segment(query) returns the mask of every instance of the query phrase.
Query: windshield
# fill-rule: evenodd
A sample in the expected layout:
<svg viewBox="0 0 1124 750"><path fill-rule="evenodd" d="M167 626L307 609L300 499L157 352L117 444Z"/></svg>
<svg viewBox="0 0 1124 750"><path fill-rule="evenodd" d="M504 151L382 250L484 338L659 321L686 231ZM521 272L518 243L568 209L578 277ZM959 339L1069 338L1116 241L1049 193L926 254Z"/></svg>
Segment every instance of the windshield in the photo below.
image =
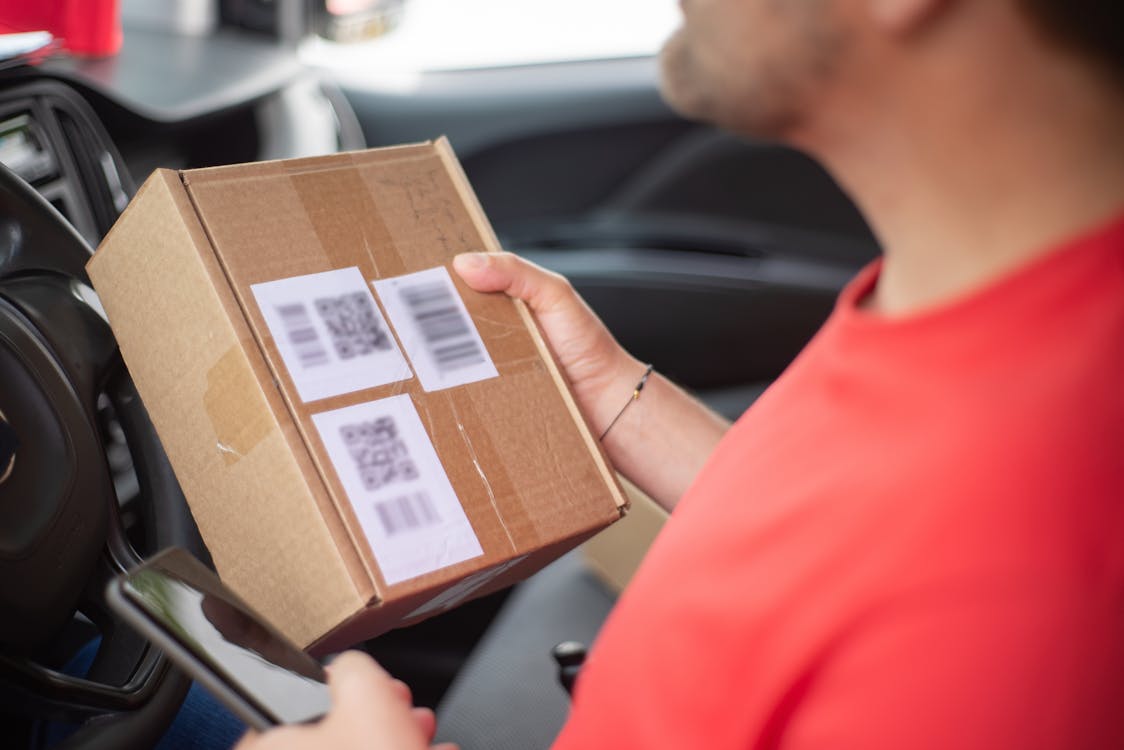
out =
<svg viewBox="0 0 1124 750"><path fill-rule="evenodd" d="M334 67L361 66L369 71L429 71L654 55L678 22L679 12L676 0L474 0L406 0L399 23L381 37L361 43L340 44L319 40L311 41L304 52L311 60Z"/></svg>

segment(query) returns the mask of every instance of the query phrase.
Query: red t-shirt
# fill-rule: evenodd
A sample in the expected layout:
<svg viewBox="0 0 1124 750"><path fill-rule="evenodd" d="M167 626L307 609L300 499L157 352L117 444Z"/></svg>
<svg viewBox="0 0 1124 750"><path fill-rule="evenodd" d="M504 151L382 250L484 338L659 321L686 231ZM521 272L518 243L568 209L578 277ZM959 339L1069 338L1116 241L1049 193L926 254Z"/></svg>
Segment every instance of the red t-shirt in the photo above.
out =
<svg viewBox="0 0 1124 750"><path fill-rule="evenodd" d="M1124 225L1122 218L955 302L907 318L885 319L856 307L877 281L878 265L868 268L844 291L830 320L785 374L731 429L676 510L605 626L579 678L573 709L555 750L636 749L853 748L1124 748Z"/></svg>

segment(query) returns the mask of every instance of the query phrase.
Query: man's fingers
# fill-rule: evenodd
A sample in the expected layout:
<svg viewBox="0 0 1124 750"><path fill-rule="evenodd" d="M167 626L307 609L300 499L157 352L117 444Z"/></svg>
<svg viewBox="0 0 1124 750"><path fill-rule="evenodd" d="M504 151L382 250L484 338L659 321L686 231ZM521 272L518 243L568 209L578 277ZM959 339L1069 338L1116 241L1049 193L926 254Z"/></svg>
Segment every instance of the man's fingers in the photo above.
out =
<svg viewBox="0 0 1124 750"><path fill-rule="evenodd" d="M396 700L400 700L398 690L394 685L394 681L369 655L356 651L348 651L337 656L327 668L329 676L328 684L333 710L360 701L370 700L371 694L378 695L392 696Z"/></svg>
<svg viewBox="0 0 1124 750"><path fill-rule="evenodd" d="M392 679L392 686L398 696L406 703L412 705L413 703L412 691L406 683L397 679Z"/></svg>
<svg viewBox="0 0 1124 750"><path fill-rule="evenodd" d="M453 261L454 269L471 288L483 292L504 292L529 304L533 310L540 313L547 311L572 294L568 282L562 277L510 253L465 253L455 257Z"/></svg>
<svg viewBox="0 0 1124 750"><path fill-rule="evenodd" d="M264 750L303 750L310 747L316 747L316 725L283 725L261 734L249 729L233 750L256 750L260 748ZM338 743L332 745L338 747Z"/></svg>
<svg viewBox="0 0 1124 750"><path fill-rule="evenodd" d="M393 747L397 750L406 750L427 746L435 728L435 720L431 716L422 716L411 708L409 688L393 678L368 655L357 651L349 651L338 656L329 666L329 687L331 691L332 708L325 722L332 725L327 736L358 733L375 738L386 738L388 744L373 741L363 746L381 749ZM340 746L349 746L346 740Z"/></svg>
<svg viewBox="0 0 1124 750"><path fill-rule="evenodd" d="M502 266L495 261L497 254L480 252L458 254L453 260L454 269L470 287L478 291L487 292L507 291L511 281L510 269Z"/></svg>
<svg viewBox="0 0 1124 750"><path fill-rule="evenodd" d="M251 750L259 746L261 735L255 729L248 729L243 735L233 750Z"/></svg>
<svg viewBox="0 0 1124 750"><path fill-rule="evenodd" d="M425 738L427 742L431 742L436 732L436 717L434 713L431 709L423 707L416 707L411 710L414 719Z"/></svg>

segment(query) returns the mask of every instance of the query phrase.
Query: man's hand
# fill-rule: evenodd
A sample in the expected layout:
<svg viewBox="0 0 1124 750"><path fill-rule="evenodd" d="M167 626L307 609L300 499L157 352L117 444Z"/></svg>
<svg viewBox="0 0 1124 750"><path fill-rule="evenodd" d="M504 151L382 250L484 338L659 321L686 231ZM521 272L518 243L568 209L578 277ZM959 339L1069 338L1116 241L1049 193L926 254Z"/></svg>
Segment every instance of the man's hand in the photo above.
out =
<svg viewBox="0 0 1124 750"><path fill-rule="evenodd" d="M413 707L409 688L403 683L394 679L365 654L353 651L342 654L327 668L332 705L330 713L316 724L281 727L262 734L250 731L240 742L234 750L347 750L351 748L367 750L429 750L436 728L435 716L429 709ZM442 744L430 750L456 750L456 745Z"/></svg>
<svg viewBox="0 0 1124 750"><path fill-rule="evenodd" d="M580 409L598 435L607 427L641 376L645 366L626 352L615 340L601 321L576 293L565 278L509 253L465 253L454 258L454 268L470 287L480 292L504 292L527 303L534 314L570 385Z"/></svg>
<svg viewBox="0 0 1124 750"><path fill-rule="evenodd" d="M483 292L503 292L528 304L570 384L579 407L597 436L604 432L619 413L622 417L601 442L616 468L669 510L683 494L727 428L728 423L657 373L650 378L638 403L622 412L646 367L626 352L564 278L509 253L467 253L454 258L454 268L471 288Z"/></svg>

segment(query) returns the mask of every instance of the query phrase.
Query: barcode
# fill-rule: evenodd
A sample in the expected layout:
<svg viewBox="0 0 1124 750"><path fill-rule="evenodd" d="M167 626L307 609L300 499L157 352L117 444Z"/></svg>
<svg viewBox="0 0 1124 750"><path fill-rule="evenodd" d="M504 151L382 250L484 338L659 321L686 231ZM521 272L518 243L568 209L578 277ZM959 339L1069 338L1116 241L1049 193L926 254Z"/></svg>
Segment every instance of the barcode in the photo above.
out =
<svg viewBox="0 0 1124 750"><path fill-rule="evenodd" d="M302 367L307 368L327 364L329 360L329 356L321 341L304 304L300 303L283 304L276 308L281 317L287 336L295 351Z"/></svg>
<svg viewBox="0 0 1124 750"><path fill-rule="evenodd" d="M375 510L387 536L393 536L403 531L415 530L432 526L442 522L428 495L424 492L416 492L388 500L375 503Z"/></svg>
<svg viewBox="0 0 1124 750"><path fill-rule="evenodd" d="M389 484L417 479L419 475L417 468L404 441L399 436L397 426L391 417L381 417L374 420L340 426L340 434L355 464L365 489L369 491L377 490Z"/></svg>
<svg viewBox="0 0 1124 750"><path fill-rule="evenodd" d="M353 292L342 295L315 299L315 307L326 327L337 355L344 360L369 354L377 350L385 351L392 348L391 340L377 315L370 295L365 292Z"/></svg>
<svg viewBox="0 0 1124 750"><path fill-rule="evenodd" d="M402 393L311 414L311 418L345 496L369 545L385 584L392 585L483 555L483 548L460 502L410 393ZM404 307L396 294L389 295L393 305Z"/></svg>
<svg viewBox="0 0 1124 750"><path fill-rule="evenodd" d="M441 282L428 282L411 286L400 286L399 294L420 331L426 348L432 357L437 368L442 374L485 362L486 355L475 337L471 323L456 302L453 289Z"/></svg>

